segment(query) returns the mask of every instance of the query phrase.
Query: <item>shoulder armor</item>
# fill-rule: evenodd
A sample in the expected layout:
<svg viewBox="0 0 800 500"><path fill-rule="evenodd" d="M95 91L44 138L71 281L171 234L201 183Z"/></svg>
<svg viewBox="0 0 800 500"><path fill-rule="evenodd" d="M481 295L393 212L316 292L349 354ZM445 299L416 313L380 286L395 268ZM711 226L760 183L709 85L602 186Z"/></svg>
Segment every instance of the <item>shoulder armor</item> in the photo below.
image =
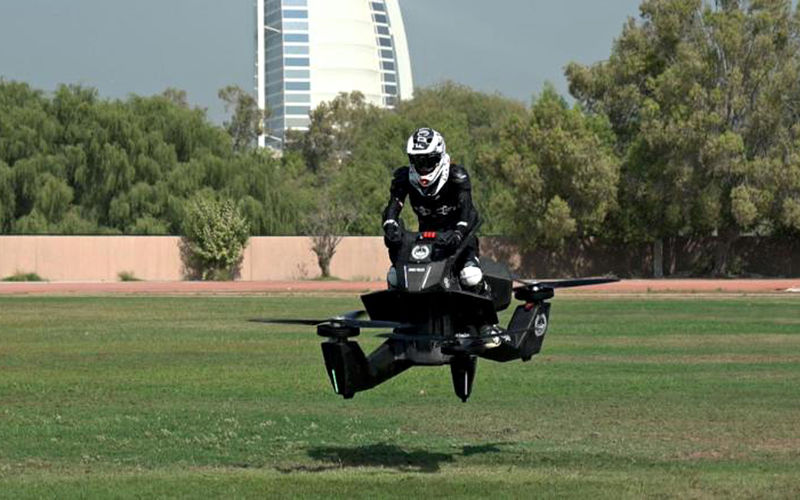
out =
<svg viewBox="0 0 800 500"><path fill-rule="evenodd" d="M396 169L393 174L393 178L398 179L404 178L407 179L409 175L410 167L406 166L403 166Z"/></svg>
<svg viewBox="0 0 800 500"><path fill-rule="evenodd" d="M470 178L468 173L466 169L461 165L453 164L451 166L450 177L453 182L457 184L462 184L469 183Z"/></svg>

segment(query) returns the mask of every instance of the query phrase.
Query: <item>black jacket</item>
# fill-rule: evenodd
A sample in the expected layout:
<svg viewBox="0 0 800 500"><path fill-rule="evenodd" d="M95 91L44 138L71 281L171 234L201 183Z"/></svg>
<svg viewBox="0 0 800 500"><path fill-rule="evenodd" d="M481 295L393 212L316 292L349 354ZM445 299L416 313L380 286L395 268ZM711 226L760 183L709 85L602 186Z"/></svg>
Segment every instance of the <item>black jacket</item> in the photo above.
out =
<svg viewBox="0 0 800 500"><path fill-rule="evenodd" d="M451 163L448 180L437 195L429 197L422 194L410 181L409 174L411 168L407 166L395 169L390 191L390 199L383 215L383 221L392 220L399 220L399 215L408 196L412 209L419 219L419 231L443 231L459 229L465 235L469 233L478 221L478 215L471 198L471 185L469 176L465 168Z"/></svg>

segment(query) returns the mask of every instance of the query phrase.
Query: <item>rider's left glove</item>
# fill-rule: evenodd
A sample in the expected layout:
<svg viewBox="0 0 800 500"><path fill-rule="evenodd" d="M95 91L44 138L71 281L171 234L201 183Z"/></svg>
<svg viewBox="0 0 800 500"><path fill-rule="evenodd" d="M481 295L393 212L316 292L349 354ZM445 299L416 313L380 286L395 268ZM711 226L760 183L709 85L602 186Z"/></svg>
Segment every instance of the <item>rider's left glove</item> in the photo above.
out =
<svg viewBox="0 0 800 500"><path fill-rule="evenodd" d="M463 240L464 236L462 232L458 230L447 232L445 238L445 243L446 247L452 250L456 250Z"/></svg>

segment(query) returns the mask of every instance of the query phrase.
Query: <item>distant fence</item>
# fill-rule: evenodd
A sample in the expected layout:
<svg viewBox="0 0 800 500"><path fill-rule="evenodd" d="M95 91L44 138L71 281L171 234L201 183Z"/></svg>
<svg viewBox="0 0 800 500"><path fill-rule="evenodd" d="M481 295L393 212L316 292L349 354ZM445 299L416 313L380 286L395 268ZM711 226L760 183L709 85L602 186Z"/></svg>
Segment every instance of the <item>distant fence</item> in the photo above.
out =
<svg viewBox="0 0 800 500"><path fill-rule="evenodd" d="M168 236L1 236L0 241L0 278L20 272L32 272L50 281L118 281L120 272L132 273L136 278L155 281L176 281L184 278L184 269L179 250L180 237ZM292 280L314 278L320 274L315 255L311 249L311 237L252 237L245 250L239 280ZM348 280L383 280L390 264L382 239L378 237L344 237L331 263L331 275Z"/></svg>
<svg viewBox="0 0 800 500"><path fill-rule="evenodd" d="M505 262L510 262L518 273L523 276L558 277L601 275L611 273L624 278L651 277L653 272L653 248L651 244L635 244L620 246L609 243L595 243L573 240L557 251L539 250L521 254L513 243L501 238L481 238L481 250L484 254ZM800 277L800 240L794 240L752 236L742 236L730 248L728 270L730 274L742 277ZM716 242L714 237L702 238L676 238L663 242L663 270L665 277L709 277L713 269L713 259Z"/></svg>

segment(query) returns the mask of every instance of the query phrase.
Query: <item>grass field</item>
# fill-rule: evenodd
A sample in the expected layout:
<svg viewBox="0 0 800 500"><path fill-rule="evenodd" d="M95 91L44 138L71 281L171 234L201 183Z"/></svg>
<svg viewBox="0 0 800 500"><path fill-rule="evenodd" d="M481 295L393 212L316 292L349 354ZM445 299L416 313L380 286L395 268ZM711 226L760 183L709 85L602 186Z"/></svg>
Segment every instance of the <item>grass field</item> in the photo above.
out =
<svg viewBox="0 0 800 500"><path fill-rule="evenodd" d="M544 352L529 363L496 364L481 360L472 399L463 405L453 393L448 368L417 368L347 402L332 393L323 368L318 338L303 328L262 326L243 321L256 316L315 316L359 308L357 296L307 297L0 297L0 497L289 497L293 496L438 497L664 497L800 497L800 297L696 297L556 298ZM364 336L365 351L379 344L376 339Z"/></svg>

